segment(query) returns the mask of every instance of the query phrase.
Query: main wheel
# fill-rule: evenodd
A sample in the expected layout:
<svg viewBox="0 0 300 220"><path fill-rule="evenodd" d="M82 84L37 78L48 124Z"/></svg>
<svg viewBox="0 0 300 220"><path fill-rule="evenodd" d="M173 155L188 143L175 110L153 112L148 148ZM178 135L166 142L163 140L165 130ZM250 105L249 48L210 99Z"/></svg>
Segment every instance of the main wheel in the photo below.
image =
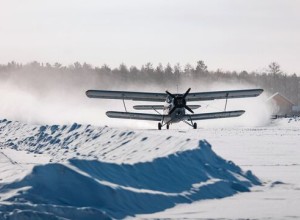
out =
<svg viewBox="0 0 300 220"><path fill-rule="evenodd" d="M194 129L197 129L197 123L194 123L193 126Z"/></svg>
<svg viewBox="0 0 300 220"><path fill-rule="evenodd" d="M166 128L169 129L169 124L168 125L167 123Z"/></svg>
<svg viewBox="0 0 300 220"><path fill-rule="evenodd" d="M162 124L160 123L158 123L158 130L161 130L162 126Z"/></svg>

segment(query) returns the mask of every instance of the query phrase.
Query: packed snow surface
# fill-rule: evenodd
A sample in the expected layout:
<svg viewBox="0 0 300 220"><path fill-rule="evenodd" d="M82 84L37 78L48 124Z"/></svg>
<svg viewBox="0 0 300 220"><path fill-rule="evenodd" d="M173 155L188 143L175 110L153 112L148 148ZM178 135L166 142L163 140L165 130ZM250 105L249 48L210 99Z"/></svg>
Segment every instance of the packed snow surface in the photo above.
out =
<svg viewBox="0 0 300 220"><path fill-rule="evenodd" d="M300 204L299 166L300 152L299 146L300 136L300 121L283 119L265 127L245 128L201 128L197 130L128 130L77 124L69 125L32 125L4 120L0 121L0 219L104 219L132 217L145 218L256 218L300 218L300 213L297 208ZM218 152L222 157L218 156L214 151Z"/></svg>
<svg viewBox="0 0 300 220"><path fill-rule="evenodd" d="M237 194L231 197L215 200L196 201L191 204L179 204L173 208L157 213L150 215L139 215L139 217L148 218L159 218L224 219L300 219L300 124L300 118L274 120L269 126L262 127L240 128L229 128L201 129L195 132L201 136L208 139L216 152L226 158L232 160L244 169L251 169L260 179L264 185L252 188L250 193Z"/></svg>

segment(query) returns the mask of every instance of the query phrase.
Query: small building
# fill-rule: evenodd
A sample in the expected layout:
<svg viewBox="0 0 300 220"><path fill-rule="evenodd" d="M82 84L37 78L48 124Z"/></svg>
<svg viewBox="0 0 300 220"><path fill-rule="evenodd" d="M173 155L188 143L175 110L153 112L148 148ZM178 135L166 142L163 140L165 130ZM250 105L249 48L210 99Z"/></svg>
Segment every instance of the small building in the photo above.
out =
<svg viewBox="0 0 300 220"><path fill-rule="evenodd" d="M300 113L300 105L294 105L292 108L293 113L294 115L298 115L299 117Z"/></svg>
<svg viewBox="0 0 300 220"><path fill-rule="evenodd" d="M274 94L267 99L267 102L272 102L274 105L274 110L273 114L276 115L286 116L290 116L294 115L293 110L293 106L295 106L295 104L290 100L278 92Z"/></svg>

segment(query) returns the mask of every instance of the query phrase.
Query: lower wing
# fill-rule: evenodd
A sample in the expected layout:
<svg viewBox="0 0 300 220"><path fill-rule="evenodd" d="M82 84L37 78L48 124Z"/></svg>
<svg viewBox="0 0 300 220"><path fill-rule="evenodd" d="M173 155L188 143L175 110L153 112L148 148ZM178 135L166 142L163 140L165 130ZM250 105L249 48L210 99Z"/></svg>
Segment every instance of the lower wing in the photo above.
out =
<svg viewBox="0 0 300 220"><path fill-rule="evenodd" d="M186 114L185 119L189 121L194 120L192 121L197 120L213 119L224 118L236 117L240 116L246 112L243 110L235 110L237 111L233 111L217 112L207 113L199 114L187 115Z"/></svg>
<svg viewBox="0 0 300 220"><path fill-rule="evenodd" d="M161 121L163 116L162 115L154 114L135 113L125 112L109 111L105 113L107 114L106 115L111 118L129 119L144 120L157 121Z"/></svg>

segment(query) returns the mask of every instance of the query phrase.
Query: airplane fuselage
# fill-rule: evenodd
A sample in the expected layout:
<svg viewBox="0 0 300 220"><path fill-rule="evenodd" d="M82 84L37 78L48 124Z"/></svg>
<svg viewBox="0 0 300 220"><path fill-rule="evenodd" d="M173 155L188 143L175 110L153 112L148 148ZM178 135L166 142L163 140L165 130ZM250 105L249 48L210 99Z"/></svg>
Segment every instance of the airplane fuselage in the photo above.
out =
<svg viewBox="0 0 300 220"><path fill-rule="evenodd" d="M183 117L185 116L186 112L184 107L177 107L172 113L171 111L175 106L177 104L181 105L184 103L174 103L176 100L173 98L169 96L168 95L164 104L163 114L164 114L163 122L167 124L177 123L181 121L182 121Z"/></svg>

